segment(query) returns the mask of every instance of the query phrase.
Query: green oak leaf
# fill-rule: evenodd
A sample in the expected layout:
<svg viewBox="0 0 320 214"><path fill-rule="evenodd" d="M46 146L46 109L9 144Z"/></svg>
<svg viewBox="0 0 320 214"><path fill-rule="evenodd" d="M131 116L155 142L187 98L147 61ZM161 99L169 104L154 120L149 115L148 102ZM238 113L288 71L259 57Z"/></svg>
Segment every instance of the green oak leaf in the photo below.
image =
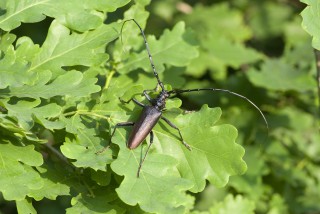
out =
<svg viewBox="0 0 320 214"><path fill-rule="evenodd" d="M6 13L3 13L0 17L0 28L6 31L9 31L17 27L21 24L22 21L27 22L38 22L46 18L44 14L40 12L42 4L46 2L46 0L32 0L22 1L12 0L14 1L8 0L3 0L5 1L1 1L0 8Z"/></svg>
<svg viewBox="0 0 320 214"><path fill-rule="evenodd" d="M98 185L103 186L108 186L110 184L111 180L112 171L108 169L107 168L107 172L102 171L98 170L98 171L91 170L91 176L92 180L94 180Z"/></svg>
<svg viewBox="0 0 320 214"><path fill-rule="evenodd" d="M213 214L230 214L239 213L254 214L255 205L254 202L251 201L247 199L240 195L237 195L235 198L233 195L229 194L224 200L223 202L220 202L216 204L210 209L210 213Z"/></svg>
<svg viewBox="0 0 320 214"><path fill-rule="evenodd" d="M52 200L56 200L57 196L65 195L69 195L70 189L70 185L69 183L65 183L66 178L66 175L60 172L54 168L46 165L44 166L37 167L37 169L40 173L43 183L43 185L41 189L33 190L28 196L33 198L38 201L42 200L44 197L49 199Z"/></svg>
<svg viewBox="0 0 320 214"><path fill-rule="evenodd" d="M18 213L24 213L33 214L37 214L37 212L33 206L32 204L32 200L29 198L28 198L21 200L17 200L16 203Z"/></svg>
<svg viewBox="0 0 320 214"><path fill-rule="evenodd" d="M61 115L62 108L56 104L55 103L51 103L47 105L40 106L40 100L36 100L32 102L22 100L17 103L13 105L6 103L5 105L8 110L8 115L17 118L19 122L19 125L27 130L31 129L33 127L34 123L35 120L39 122L39 123L52 130L53 129L60 129L64 127L64 124L60 121L51 121L47 119L51 117L57 117L60 113Z"/></svg>
<svg viewBox="0 0 320 214"><path fill-rule="evenodd" d="M281 91L290 90L294 90L302 92L316 88L316 83L311 75L308 75L302 71L295 68L291 65L281 60L274 59L266 60L259 71L252 69L247 73L249 80L254 84L258 86L273 90L283 90Z"/></svg>
<svg viewBox="0 0 320 214"><path fill-rule="evenodd" d="M126 22L125 26L122 27L122 36L121 40L116 41L114 51L112 56L115 60L115 62L121 63L126 60L129 56L126 53L132 49L136 50L140 50L142 43L143 45L143 41L139 35L141 34L139 29L135 24L134 22L130 21L131 22ZM140 1L135 1L135 5L134 3L124 14L124 16L123 21L127 20L134 19L138 22L142 29L144 29L149 15L149 13L145 8L149 3L150 5L150 0L138 0ZM126 35L131 35L129 36L124 36Z"/></svg>
<svg viewBox="0 0 320 214"><path fill-rule="evenodd" d="M100 25L97 29L80 34L74 32L70 34L70 30L56 21L53 21L49 29L47 37L38 54L34 58L29 71L38 71L51 70L55 78L56 72L60 71L62 66L73 66L77 65L90 66L99 65L108 59L108 55L104 51L104 46L118 37L118 35L120 24L115 23L106 25Z"/></svg>
<svg viewBox="0 0 320 214"><path fill-rule="evenodd" d="M148 212L165 213L185 213L185 206L187 202L190 202L185 192L187 190L193 185L188 181L179 177L177 171L173 169L177 163L175 159L169 156L160 154L148 153L147 160L143 165L138 179L137 172L140 159L140 153L145 153L145 148L142 152L140 149L130 150L126 147L126 138L123 130L116 133L119 133L113 137L113 142L117 142L118 146L120 147L120 151L116 160L111 165L112 170L116 173L124 176L124 179L119 187L116 191L121 199L126 203L132 206L138 204L144 210Z"/></svg>
<svg viewBox="0 0 320 214"><path fill-rule="evenodd" d="M29 67L28 63L20 58L18 53L14 51L12 44L16 37L12 34L4 34L0 40L1 44L0 45L1 49L5 52L4 56L0 59L0 89L3 89L9 86L15 87L20 86L24 84L30 84L30 79L31 79L35 78L33 74L28 72ZM28 57L28 54L24 55ZM21 50L21 48L17 49Z"/></svg>
<svg viewBox="0 0 320 214"><path fill-rule="evenodd" d="M246 164L242 159L245 150L239 145L234 142L237 136L237 130L232 126L227 124L215 125L221 115L221 110L218 108L209 109L207 105L204 105L199 112L194 112L176 117L173 122L180 130L184 139L191 147L193 151L188 151L178 138L173 136L166 131L155 129L156 137L161 144L161 148L159 148L164 154L169 154L177 159L179 163L177 167L182 177L192 181L194 185L190 191L195 192L201 192L204 188L206 179L215 186L221 187L226 185L231 175L236 175L243 174L247 168ZM177 136L176 130L171 130L169 126L168 130L176 136Z"/></svg>
<svg viewBox="0 0 320 214"><path fill-rule="evenodd" d="M7 139L11 139L9 140L13 143L21 143L21 141L25 138L37 142L41 142L35 134L31 132L24 129L23 127L19 126L17 122L16 123L17 118L13 117L9 117L8 115L0 114L0 135L2 138L2 140Z"/></svg>
<svg viewBox="0 0 320 214"><path fill-rule="evenodd" d="M185 25L183 22L179 22L171 31L167 30L163 34L158 41L153 37L149 36L147 40L148 42L155 66L158 72L161 72L165 70L164 64L172 65L179 67L186 66L190 61L192 59L198 56L198 52L196 47L192 46L188 40L188 32L185 32ZM118 66L119 72L123 73L127 73L138 68L141 68L151 73L152 71L150 64L148 55L145 49L140 53L136 54L136 53L130 55L126 62L124 62Z"/></svg>
<svg viewBox="0 0 320 214"><path fill-rule="evenodd" d="M213 62L207 67L212 68L211 74L214 78L225 79L226 72L229 66L235 69L239 69L242 65L256 62L257 61L263 59L263 55L251 48L245 47L245 45L241 43L235 43L232 41L228 40L224 37L209 37L207 41L203 45L205 48L208 55L204 58L209 58L209 62Z"/></svg>
<svg viewBox="0 0 320 214"><path fill-rule="evenodd" d="M314 48L320 50L320 25L318 21L320 18L320 10L319 8L320 4L318 0L302 0L300 1L308 5L307 6L301 13L302 19L303 17L302 26L306 32L307 31L312 37L312 44Z"/></svg>
<svg viewBox="0 0 320 214"><path fill-rule="evenodd" d="M84 129L78 129L77 132L78 133L75 138L73 137L67 138L64 144L60 147L61 151L66 157L70 159L74 159L73 164L78 167L82 167L86 168L89 167L97 171L97 170L106 171L106 164L111 163L112 159L112 151L109 149L102 154L95 154L103 148L102 145L107 147L107 143L102 138L97 136L97 134L93 128L89 126ZM75 127L78 123L74 123Z"/></svg>
<svg viewBox="0 0 320 214"><path fill-rule="evenodd" d="M5 90L1 93L1 89L0 94L3 94L3 96L30 97L33 98L50 98L56 96L74 96L76 97L87 96L93 93L100 91L100 86L94 84L97 82L97 78L91 78L80 72L75 70L69 71L64 74L59 76L53 81L49 83L48 82L51 78L51 72L47 70L47 71L39 73L39 80L36 84L31 86L27 85L24 85L20 87L10 87L9 91Z"/></svg>
<svg viewBox="0 0 320 214"><path fill-rule="evenodd" d="M16 35L9 33L4 33L6 34L2 34L1 37L2 39L0 41L0 50L4 52L9 51L7 50L12 49L12 46L14 42L16 39Z"/></svg>
<svg viewBox="0 0 320 214"><path fill-rule="evenodd" d="M14 133L21 134L23 133L23 129L18 126L17 125L14 121L15 120L11 120L11 118L4 114L0 114L0 127L1 135L3 132L3 136L2 134L3 137L6 129L8 131L8 135L10 135L10 133Z"/></svg>
<svg viewBox="0 0 320 214"><path fill-rule="evenodd" d="M5 142L1 140L0 149L0 175L1 173L0 182L0 190L6 200L22 200L28 195L34 191L43 188L44 183L38 172L33 169L33 166L39 166L43 164L42 155L34 150L34 145L23 146L25 147L18 146Z"/></svg>
<svg viewBox="0 0 320 214"><path fill-rule="evenodd" d="M255 146L257 147L246 147L246 154L244 159L248 165L248 171L242 176L235 176L231 178L229 184L239 192L244 193L252 200L258 203L258 201L262 199L266 191L266 187L263 184L262 176L264 176L268 174L270 170L269 170L261 153L261 147Z"/></svg>
<svg viewBox="0 0 320 214"><path fill-rule="evenodd" d="M224 2L225 3L213 4L210 6L204 6L200 4L196 5L194 9L190 15L184 17L185 22L196 31L200 41L204 41L203 43L204 45L207 38L209 34L216 35L219 37L225 37L233 41L239 41L237 42L245 41L251 37L252 33L249 27L245 25L243 17L240 11L234 8L230 7L228 3ZM212 17L209 20L208 17Z"/></svg>
<svg viewBox="0 0 320 214"><path fill-rule="evenodd" d="M182 192L188 190L194 192L198 192L203 190L207 179L213 184L220 187L226 185L230 176L244 173L246 169L246 165L242 158L244 154L244 149L235 143L237 133L235 128L229 125L215 125L221 114L221 110L217 108L213 109L204 106L201 111L178 116L173 121L171 114L164 114L178 127L179 127L186 142L192 147L192 151L187 150L180 140L177 132L162 121L153 129L154 135L154 142L142 167L139 178L137 178L137 172L140 160L140 155L145 153L145 149L141 149L129 150L126 146L129 133L119 128L111 140L120 147L120 151L116 160L111 163L111 167L113 171L120 175L124 175L124 180L117 191L121 199L126 203L133 205L138 203L143 210L150 212L179 212L186 211L181 206L187 207ZM179 192L180 198L174 200L175 205L170 202L170 198L161 200L157 197L157 202L171 210L160 210L151 202L156 195L162 194L163 189L167 190L166 194L173 195L167 191ZM112 121L117 117L116 122L135 121L134 117L130 119L119 118L114 113ZM185 186L178 186L176 182L185 183ZM139 193L143 188L144 194ZM148 188L148 194L144 191Z"/></svg>
<svg viewBox="0 0 320 214"><path fill-rule="evenodd" d="M71 203L72 207L66 209L66 213L69 214L87 213L94 214L110 214L125 213L125 210L117 205L111 204L114 199L114 194L115 196L114 190L111 190L107 188L101 188L99 192L94 194L96 195L93 197L86 196L85 194L80 194L73 198L72 197Z"/></svg>
<svg viewBox="0 0 320 214"><path fill-rule="evenodd" d="M273 194L270 203L270 209L268 213L270 214L283 213L289 213L288 210L288 206L284 199L281 195L276 193L277 194ZM304 194L303 196L305 196Z"/></svg>
<svg viewBox="0 0 320 214"><path fill-rule="evenodd" d="M272 1L265 1L261 2L256 2L251 5L249 10L251 10L250 19L249 17L247 21L254 35L255 39L260 40L273 38L279 36L281 36L286 25L291 17L293 11L291 7L283 7L283 5L277 3Z"/></svg>
<svg viewBox="0 0 320 214"><path fill-rule="evenodd" d="M5 11L0 17L0 28L6 31L9 31L17 27L22 23L30 23L42 21L47 16L54 18L64 25L74 30L82 32L96 28L102 24L104 20L104 14L101 12L107 12L114 11L118 8L123 6L129 2L129 0L112 1L86 0L79 4L78 4L77 0L70 0L67 2L63 0L27 0L23 1L15 0L3 0L0 4L0 8Z"/></svg>
<svg viewBox="0 0 320 214"><path fill-rule="evenodd" d="M242 65L255 62L263 58L263 55L251 48L245 46L243 43L252 36L252 32L245 24L244 20L240 11L230 7L226 2L205 7L199 4L194 9L192 13L183 19L192 29L196 31L200 47L199 50L200 53L198 58L193 59L187 68L186 73L195 77L199 77L205 74L209 68L210 73L214 79L225 79L227 75L227 69L231 66L232 68L239 69ZM212 17L212 19L208 19L204 17Z"/></svg>

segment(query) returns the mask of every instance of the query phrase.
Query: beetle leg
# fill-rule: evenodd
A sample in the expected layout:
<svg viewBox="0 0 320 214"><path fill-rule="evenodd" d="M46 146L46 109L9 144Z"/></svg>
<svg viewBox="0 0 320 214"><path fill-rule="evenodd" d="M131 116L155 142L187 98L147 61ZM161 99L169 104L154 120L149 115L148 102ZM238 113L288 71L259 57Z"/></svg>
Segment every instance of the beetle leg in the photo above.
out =
<svg viewBox="0 0 320 214"><path fill-rule="evenodd" d="M191 151L191 148L184 140L178 127L177 127L170 121L166 118L162 116L161 115L161 119L162 119L173 128L177 130L180 136L182 144L189 150Z"/></svg>
<svg viewBox="0 0 320 214"><path fill-rule="evenodd" d="M111 135L111 139L112 138L115 132L118 127L133 126L134 124L134 122L124 122L116 124L113 131Z"/></svg>
<svg viewBox="0 0 320 214"><path fill-rule="evenodd" d="M111 140L115 132L118 127L133 126L134 124L134 122L124 122L116 124L112 133L110 139ZM109 148L109 145L105 147L97 152L96 153L96 154L100 154L104 152L105 150Z"/></svg>
<svg viewBox="0 0 320 214"><path fill-rule="evenodd" d="M152 103L152 98L150 97L148 93L151 92L157 92L159 89L159 83L157 83L156 87L154 89L146 90L143 91L143 95L145 96L148 101Z"/></svg>
<svg viewBox="0 0 320 214"><path fill-rule="evenodd" d="M152 102L152 98L147 94L149 93L147 92L154 91L154 89L152 90L145 90L144 89L143 94L149 102Z"/></svg>
<svg viewBox="0 0 320 214"><path fill-rule="evenodd" d="M145 105L134 98L132 99L134 103L142 107L145 107Z"/></svg>
<svg viewBox="0 0 320 214"><path fill-rule="evenodd" d="M127 101L125 101L120 98L119 98L121 102L127 104L131 101L132 101L136 104L142 107L145 107L145 105L134 98L132 98Z"/></svg>
<svg viewBox="0 0 320 214"><path fill-rule="evenodd" d="M150 133L150 144L149 144L145 154L143 158L140 158L140 161L137 173L137 177L139 177L142 165L144 162L151 146L153 142L153 135L154 137L152 130Z"/></svg>

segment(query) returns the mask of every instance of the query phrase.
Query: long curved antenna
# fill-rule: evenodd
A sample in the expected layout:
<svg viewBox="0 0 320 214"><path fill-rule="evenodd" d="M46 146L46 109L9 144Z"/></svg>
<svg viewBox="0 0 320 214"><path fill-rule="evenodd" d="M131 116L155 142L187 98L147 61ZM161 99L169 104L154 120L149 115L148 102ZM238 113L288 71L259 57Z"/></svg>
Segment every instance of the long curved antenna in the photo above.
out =
<svg viewBox="0 0 320 214"><path fill-rule="evenodd" d="M251 100L246 97L242 95L226 89L212 88L202 88L198 89L188 89L182 90L178 89L176 90L172 90L167 93L170 95L177 94L188 93L186 92L204 91L215 91L226 92L239 97L247 101L248 102L258 110L264 121L266 125L268 131L269 133L269 126L265 116L264 115L258 106L251 101Z"/></svg>
<svg viewBox="0 0 320 214"><path fill-rule="evenodd" d="M135 19L129 19L124 21L122 26L121 29L120 33L121 35L121 43L122 41L122 31L124 26L126 22L131 21L132 21L139 27L141 34L143 37L145 45L148 55L149 59L154 75L156 78L158 82L158 86L159 84L163 92L165 89L163 84L159 78L159 77L154 64L153 61L152 56L149 49L149 45L148 44L143 30L140 25L139 25Z"/></svg>

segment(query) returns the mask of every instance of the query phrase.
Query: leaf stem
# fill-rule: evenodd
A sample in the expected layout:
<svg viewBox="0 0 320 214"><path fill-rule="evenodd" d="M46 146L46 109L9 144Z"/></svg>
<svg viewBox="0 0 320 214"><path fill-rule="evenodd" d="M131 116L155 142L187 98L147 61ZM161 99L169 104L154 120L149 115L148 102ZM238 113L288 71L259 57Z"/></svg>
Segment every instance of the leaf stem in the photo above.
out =
<svg viewBox="0 0 320 214"><path fill-rule="evenodd" d="M314 51L316 59L316 65L317 75L316 79L317 78L318 94L318 113L317 115L320 122L320 51L316 49L314 49Z"/></svg>
<svg viewBox="0 0 320 214"><path fill-rule="evenodd" d="M112 78L115 73L115 70L111 70L107 77L105 87L103 88L107 89L109 86Z"/></svg>
<svg viewBox="0 0 320 214"><path fill-rule="evenodd" d="M97 113L81 110L76 110L78 111L74 111L62 114L65 116L69 116L77 114L81 115L85 115L92 116L108 120L109 122L110 118L110 117L103 116L99 114L95 114Z"/></svg>

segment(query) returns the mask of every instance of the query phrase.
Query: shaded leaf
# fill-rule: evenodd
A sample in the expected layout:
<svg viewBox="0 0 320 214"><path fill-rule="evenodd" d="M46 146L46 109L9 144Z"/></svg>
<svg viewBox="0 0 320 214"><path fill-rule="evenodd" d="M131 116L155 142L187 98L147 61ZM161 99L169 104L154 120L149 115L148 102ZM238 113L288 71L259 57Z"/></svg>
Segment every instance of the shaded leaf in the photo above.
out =
<svg viewBox="0 0 320 214"><path fill-rule="evenodd" d="M265 62L261 68L261 71L257 71L252 69L248 72L248 76L251 82L256 85L262 87L273 90L283 90L281 91L290 90L294 90L298 91L303 92L307 90L312 90L316 86L316 82L314 81L312 76L306 74L296 69L290 65L280 60L272 60L270 59Z"/></svg>
<svg viewBox="0 0 320 214"><path fill-rule="evenodd" d="M93 197L89 197L83 194L80 194L72 199L71 203L72 207L68 208L66 211L67 214L90 213L91 214L112 214L125 213L124 209L116 205L111 204L113 200L113 196L112 192L108 189L105 189L104 192L101 191Z"/></svg>
<svg viewBox="0 0 320 214"><path fill-rule="evenodd" d="M35 166L39 166L43 164L42 155L34 150L34 145L24 146L26 147L16 146L5 142L1 142L0 147L0 160L1 158L0 167L0 190L6 200L22 200L29 194L33 191L39 189L43 187L43 182L40 176L32 167Z"/></svg>
<svg viewBox="0 0 320 214"><path fill-rule="evenodd" d="M37 169L40 173L42 179L43 185L41 189L34 190L28 195L38 201L42 200L44 197L47 198L51 200L56 200L57 196L68 195L70 194L70 183L66 183L66 175L61 173L61 172L51 167L45 166L40 166L42 167L37 167Z"/></svg>
<svg viewBox="0 0 320 214"><path fill-rule="evenodd" d="M215 4L209 7L200 6L200 4L196 6L190 15L184 18L189 27L190 26L196 31L200 47L200 57L193 59L187 69L187 74L197 77L204 75L209 68L211 74L214 79L225 79L227 74L226 72L229 65L235 69L239 69L241 65L255 62L263 58L263 55L252 49L244 46L243 42L247 40L252 36L251 30L246 26L239 10L229 7L227 3L221 3L219 4ZM213 17L210 19L206 18L208 17Z"/></svg>

